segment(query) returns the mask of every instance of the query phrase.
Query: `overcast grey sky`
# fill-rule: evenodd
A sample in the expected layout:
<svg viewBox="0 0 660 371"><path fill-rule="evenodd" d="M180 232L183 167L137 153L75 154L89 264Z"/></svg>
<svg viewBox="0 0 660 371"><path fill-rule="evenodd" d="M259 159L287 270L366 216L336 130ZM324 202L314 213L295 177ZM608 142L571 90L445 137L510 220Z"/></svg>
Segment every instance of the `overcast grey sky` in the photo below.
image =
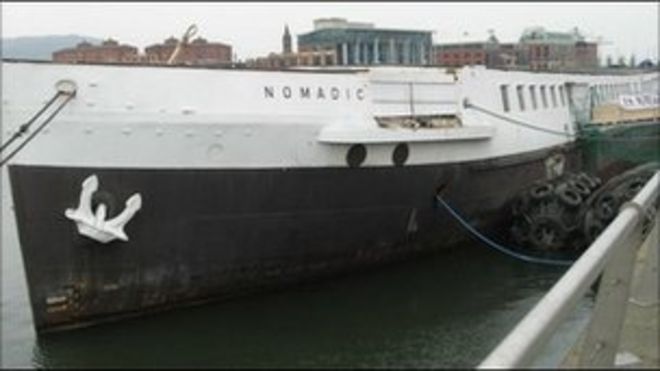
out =
<svg viewBox="0 0 660 371"><path fill-rule="evenodd" d="M465 31L472 38L486 39L488 29L493 29L500 41L516 41L525 27L540 25L552 30L567 31L576 26L590 38L602 37L606 43L601 46L601 57L622 55L628 58L634 52L638 61L648 57L658 60L658 39L659 5L653 2L631 3L567 3L408 3L346 2L320 3L111 3L10 3L2 2L2 37L31 36L49 34L80 34L102 38L113 37L121 42L141 47L160 42L172 35L179 37L192 22L198 25L198 34L210 40L225 42L232 45L239 58L244 59L280 50L283 26L286 22L294 35L311 31L315 17L343 17L353 21L374 22L376 27L432 30L435 43L460 39Z"/></svg>

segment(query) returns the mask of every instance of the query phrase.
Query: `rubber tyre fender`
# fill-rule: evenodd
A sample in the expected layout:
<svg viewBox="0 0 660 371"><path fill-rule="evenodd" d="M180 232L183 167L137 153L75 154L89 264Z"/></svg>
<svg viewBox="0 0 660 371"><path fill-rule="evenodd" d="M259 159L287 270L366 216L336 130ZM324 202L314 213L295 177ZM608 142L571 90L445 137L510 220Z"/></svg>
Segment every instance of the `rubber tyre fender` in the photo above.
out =
<svg viewBox="0 0 660 371"><path fill-rule="evenodd" d="M566 241L565 241L567 234L561 221L556 218L546 216L542 216L535 219L530 230L530 240L533 246L537 249L547 251L555 251L564 249L566 246Z"/></svg>
<svg viewBox="0 0 660 371"><path fill-rule="evenodd" d="M583 172L578 174L577 179L583 182L588 185L591 190L594 190L599 187L600 183L600 182L596 180L598 178L592 177L591 177L587 174Z"/></svg>
<svg viewBox="0 0 660 371"><path fill-rule="evenodd" d="M556 193L561 202L570 207L575 207L579 206L582 202L582 197L580 193L572 187L565 184L557 188Z"/></svg>
<svg viewBox="0 0 660 371"><path fill-rule="evenodd" d="M511 234L515 242L520 245L527 242L529 239L530 230L530 226L523 218L519 218L514 220L511 229Z"/></svg>
<svg viewBox="0 0 660 371"><path fill-rule="evenodd" d="M630 200L634 198L644 186L646 182L643 178L639 177L632 180L626 184L626 189L625 187L624 195L625 199Z"/></svg>
<svg viewBox="0 0 660 371"><path fill-rule="evenodd" d="M541 183L543 184L538 184L534 186L530 189L529 194L532 198L536 200L540 200L545 198L547 197L552 193L553 189L553 185L549 183Z"/></svg>
<svg viewBox="0 0 660 371"><path fill-rule="evenodd" d="M582 197L586 199L591 193L591 189L590 185L586 182L580 179L577 179L573 180L569 183L571 187L579 193Z"/></svg>
<svg viewBox="0 0 660 371"><path fill-rule="evenodd" d="M603 220L608 221L615 217L617 212L619 201L615 194L607 192L598 197L593 207L594 212L597 218Z"/></svg>
<svg viewBox="0 0 660 371"><path fill-rule="evenodd" d="M514 200L514 201L511 208L513 217L514 216L518 216L524 213L529 207L529 203L526 197L521 196Z"/></svg>
<svg viewBox="0 0 660 371"><path fill-rule="evenodd" d="M594 215L593 211L589 211L585 218L583 229L583 234L586 240L586 244L585 248L589 246L601 233L605 229L606 225L598 216Z"/></svg>

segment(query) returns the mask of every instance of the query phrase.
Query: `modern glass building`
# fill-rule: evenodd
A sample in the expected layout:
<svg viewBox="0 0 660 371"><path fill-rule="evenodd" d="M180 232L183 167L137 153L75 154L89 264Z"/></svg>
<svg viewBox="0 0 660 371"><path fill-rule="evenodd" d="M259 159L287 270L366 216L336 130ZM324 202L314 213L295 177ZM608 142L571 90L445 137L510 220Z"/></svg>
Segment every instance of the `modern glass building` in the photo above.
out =
<svg viewBox="0 0 660 371"><path fill-rule="evenodd" d="M299 52L310 51L331 50L336 54L337 65L375 65L379 64L396 65L426 65L431 63L432 41L431 31L384 29L376 28L370 23L349 22L342 18L329 18L314 20L314 30L298 36L298 48Z"/></svg>

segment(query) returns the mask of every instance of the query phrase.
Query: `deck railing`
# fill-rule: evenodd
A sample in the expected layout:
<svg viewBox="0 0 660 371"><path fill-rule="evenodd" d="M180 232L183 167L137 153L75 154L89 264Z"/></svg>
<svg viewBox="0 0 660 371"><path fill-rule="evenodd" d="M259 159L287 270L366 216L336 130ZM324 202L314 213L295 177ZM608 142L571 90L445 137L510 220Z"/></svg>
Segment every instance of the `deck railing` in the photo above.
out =
<svg viewBox="0 0 660 371"><path fill-rule="evenodd" d="M482 362L478 368L510 368L529 367L540 353L559 325L572 311L589 288L602 273L596 301L578 359L578 367L613 367L618 347L625 309L629 298L630 285L637 249L654 226L656 216L653 211L657 207L660 184L660 172L656 172L632 201L622 205L619 214L543 298ZM651 243L648 248L659 249L658 244Z"/></svg>

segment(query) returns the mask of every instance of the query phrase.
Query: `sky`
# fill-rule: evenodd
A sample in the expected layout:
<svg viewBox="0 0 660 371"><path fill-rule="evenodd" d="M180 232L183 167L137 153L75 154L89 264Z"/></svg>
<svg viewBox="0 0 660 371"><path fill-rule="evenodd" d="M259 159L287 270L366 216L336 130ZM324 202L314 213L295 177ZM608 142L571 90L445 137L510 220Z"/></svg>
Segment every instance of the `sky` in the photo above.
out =
<svg viewBox="0 0 660 371"><path fill-rule="evenodd" d="M281 38L284 26L288 24L293 35L312 31L314 18L341 17L353 21L374 23L376 27L424 30L433 31L434 43L458 41L464 38L485 40L491 28L501 42L515 42L526 27L541 26L554 31L569 31L575 26L591 40L602 39L599 55L604 59L609 55L616 59L622 56L627 59L634 53L637 61L647 58L658 61L659 5L654 2L601 2L559 2L549 3L533 2L487 3L409 2L283 2L157 3L110 3L12 3L2 2L2 37L77 34L105 39L109 37L140 48L160 42L170 36L180 37L189 25L195 23L199 29L197 35L207 39L231 44L239 60L281 51Z"/></svg>

